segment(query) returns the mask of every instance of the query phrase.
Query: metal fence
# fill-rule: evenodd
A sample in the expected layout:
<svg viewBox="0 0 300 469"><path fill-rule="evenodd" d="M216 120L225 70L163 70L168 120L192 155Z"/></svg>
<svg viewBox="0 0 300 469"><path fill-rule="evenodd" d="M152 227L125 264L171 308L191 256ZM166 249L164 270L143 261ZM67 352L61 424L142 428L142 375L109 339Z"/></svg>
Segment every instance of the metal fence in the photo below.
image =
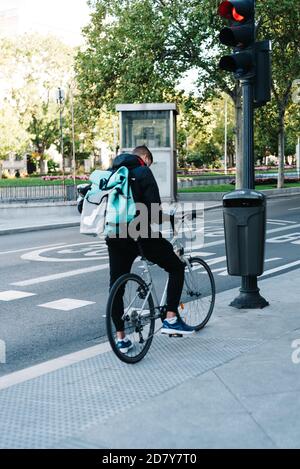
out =
<svg viewBox="0 0 300 469"><path fill-rule="evenodd" d="M71 201L76 200L76 186L56 185L46 185L42 186L30 186L18 187L14 186L0 187L0 203L7 202L5 203L20 202L47 201Z"/></svg>

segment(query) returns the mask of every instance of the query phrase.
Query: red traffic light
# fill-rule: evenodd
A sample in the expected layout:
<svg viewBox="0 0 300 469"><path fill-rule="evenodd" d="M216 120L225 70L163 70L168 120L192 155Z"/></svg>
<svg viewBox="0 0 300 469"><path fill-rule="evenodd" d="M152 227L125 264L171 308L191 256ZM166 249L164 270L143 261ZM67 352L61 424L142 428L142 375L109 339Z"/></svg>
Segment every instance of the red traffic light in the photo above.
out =
<svg viewBox="0 0 300 469"><path fill-rule="evenodd" d="M250 19L254 14L254 0L234 0L230 1L226 0L221 3L218 8L218 14L222 17L229 20L241 23Z"/></svg>
<svg viewBox="0 0 300 469"><path fill-rule="evenodd" d="M244 21L245 19L245 17L241 15L237 12L235 8L233 8L232 12L232 16L235 21L240 22Z"/></svg>
<svg viewBox="0 0 300 469"><path fill-rule="evenodd" d="M226 19L228 19L230 24L221 30L220 35L220 40L222 44L243 49L251 45L255 40L255 0L233 0L229 1L227 0L220 3L218 10L218 14Z"/></svg>

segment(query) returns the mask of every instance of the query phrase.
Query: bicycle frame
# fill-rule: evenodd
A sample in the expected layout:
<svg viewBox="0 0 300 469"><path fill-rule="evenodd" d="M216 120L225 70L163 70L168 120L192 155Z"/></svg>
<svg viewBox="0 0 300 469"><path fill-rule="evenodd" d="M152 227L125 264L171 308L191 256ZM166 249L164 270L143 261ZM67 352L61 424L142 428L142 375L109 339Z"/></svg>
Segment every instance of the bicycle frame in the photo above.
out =
<svg viewBox="0 0 300 469"><path fill-rule="evenodd" d="M154 309L159 311L159 314L155 315L155 319L161 317L163 309L166 303L167 295L168 280L166 281L162 296L160 301L159 301L155 286L152 278L151 271L151 267L152 263L148 261L141 255L141 259L143 266L143 270L141 276L144 280L148 288L148 291L140 311L141 311L140 316L147 317L148 313L143 314L144 308L151 293L154 301ZM184 249L178 238L178 237L175 233L175 226L174 221L171 224L172 228L173 236L171 243L175 251L176 244L178 244L177 248L178 256L183 263L187 266L190 273L192 273L192 268L190 263L189 258L184 255ZM126 310L128 311L136 298L136 296ZM123 318L128 314L128 312L124 313ZM182 223L184 222L184 219L181 219ZM193 276L191 276L192 280L193 283Z"/></svg>
<svg viewBox="0 0 300 469"><path fill-rule="evenodd" d="M144 258L142 258L143 267L143 271L141 276L145 281L149 289L141 309L142 311L151 293L154 300L154 309L159 309L160 313L163 307L165 307L167 295L168 279L166 281L162 296L160 301L159 301L156 289L153 280L151 272L151 263ZM192 271L191 265L188 258L182 254L180 257L181 261L188 267L190 274Z"/></svg>

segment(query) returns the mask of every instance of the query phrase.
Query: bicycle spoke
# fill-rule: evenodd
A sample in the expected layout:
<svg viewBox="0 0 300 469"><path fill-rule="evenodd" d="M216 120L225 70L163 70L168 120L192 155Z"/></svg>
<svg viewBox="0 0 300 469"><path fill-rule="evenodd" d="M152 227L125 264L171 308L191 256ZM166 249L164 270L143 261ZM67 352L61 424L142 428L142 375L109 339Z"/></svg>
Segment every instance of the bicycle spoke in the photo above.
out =
<svg viewBox="0 0 300 469"><path fill-rule="evenodd" d="M110 294L107 311L107 330L109 339L112 347L118 358L128 363L135 363L144 357L150 346L154 334L155 320L154 306L151 293L143 280L138 276L134 274L126 274L117 281ZM126 352L119 350L117 344L118 339L117 334L117 329L124 331L126 337L130 342L130 346Z"/></svg>
<svg viewBox="0 0 300 469"><path fill-rule="evenodd" d="M195 258L190 260L190 265L186 267L185 274L185 278L183 292L181 301L184 305L184 309L181 311L181 315L187 324L196 327L197 330L201 329L208 321L212 313L215 299L215 287L212 274L209 268L205 262L198 258Z"/></svg>

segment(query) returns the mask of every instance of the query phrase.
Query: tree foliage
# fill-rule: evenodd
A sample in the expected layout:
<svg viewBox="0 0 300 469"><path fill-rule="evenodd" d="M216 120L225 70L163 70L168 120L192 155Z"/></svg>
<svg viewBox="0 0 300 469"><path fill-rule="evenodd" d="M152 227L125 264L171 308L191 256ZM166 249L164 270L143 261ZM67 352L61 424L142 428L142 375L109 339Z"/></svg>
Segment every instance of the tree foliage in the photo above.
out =
<svg viewBox="0 0 300 469"><path fill-rule="evenodd" d="M85 30L87 48L78 55L76 68L83 107L89 109L89 118L95 117L104 105L113 111L117 102L141 102L174 100L185 107L187 114L203 109L203 100L217 96L224 91L239 105L239 87L228 73L218 70L218 59L226 51L219 47L218 32L222 26L222 20L216 15L218 1L202 0L94 0L89 2L93 10L91 23ZM262 110L257 111L257 122L265 122L266 115L270 115L270 133L266 127L266 134L257 131L257 149L261 153L264 147L268 146L275 149L275 140L283 142L288 107L291 105L291 88L293 80L300 77L299 52L300 24L299 19L300 9L295 6L294 0L257 0L258 39L272 39L273 49L273 77L272 81L273 97L272 103ZM190 69L195 71L197 89L192 97L184 92L184 76ZM278 155L285 151L279 145ZM180 83L183 92L178 92ZM241 127L238 121L236 131Z"/></svg>

